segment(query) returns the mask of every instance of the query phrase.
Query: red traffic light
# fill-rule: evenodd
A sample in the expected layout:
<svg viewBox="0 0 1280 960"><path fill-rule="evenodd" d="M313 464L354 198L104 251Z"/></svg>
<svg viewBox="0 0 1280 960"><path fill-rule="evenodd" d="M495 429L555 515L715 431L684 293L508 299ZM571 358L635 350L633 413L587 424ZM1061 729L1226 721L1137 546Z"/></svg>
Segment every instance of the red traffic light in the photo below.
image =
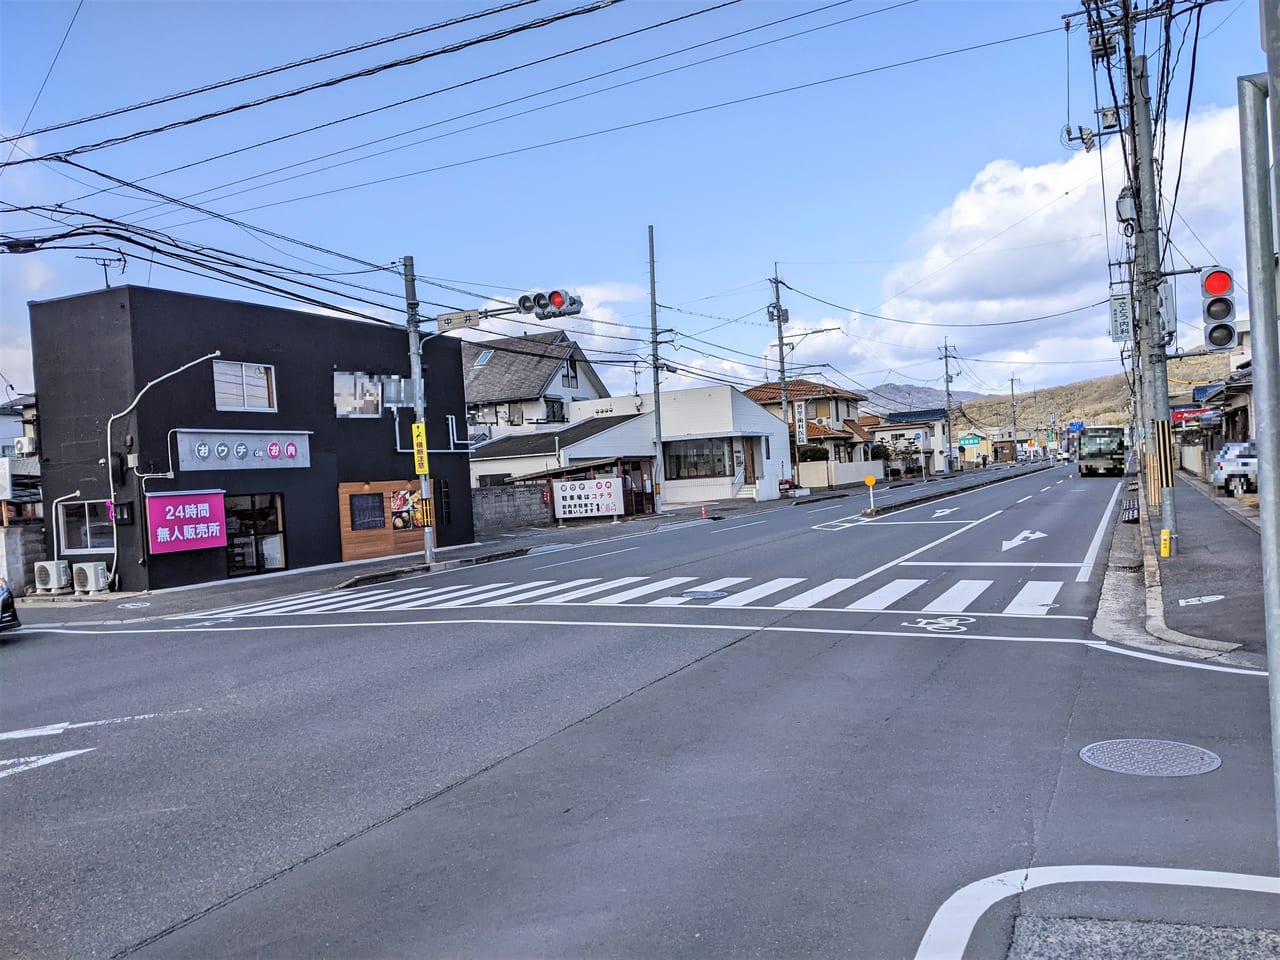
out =
<svg viewBox="0 0 1280 960"><path fill-rule="evenodd" d="M567 296L563 291L557 290L553 290L547 296L551 308L558 310L563 308L567 302Z"/></svg>
<svg viewBox="0 0 1280 960"><path fill-rule="evenodd" d="M1229 271L1220 268L1207 271L1201 278L1203 295L1210 296L1221 296L1230 294L1233 286L1233 277Z"/></svg>

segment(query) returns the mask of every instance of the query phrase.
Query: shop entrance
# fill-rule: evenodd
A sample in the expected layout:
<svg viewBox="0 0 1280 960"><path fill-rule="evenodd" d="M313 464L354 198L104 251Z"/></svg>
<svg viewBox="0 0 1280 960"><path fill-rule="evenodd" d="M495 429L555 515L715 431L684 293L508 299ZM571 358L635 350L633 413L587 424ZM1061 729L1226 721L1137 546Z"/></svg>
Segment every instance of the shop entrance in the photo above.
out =
<svg viewBox="0 0 1280 960"><path fill-rule="evenodd" d="M281 495L272 493L225 497L228 562L228 576L233 577L263 573L286 568Z"/></svg>

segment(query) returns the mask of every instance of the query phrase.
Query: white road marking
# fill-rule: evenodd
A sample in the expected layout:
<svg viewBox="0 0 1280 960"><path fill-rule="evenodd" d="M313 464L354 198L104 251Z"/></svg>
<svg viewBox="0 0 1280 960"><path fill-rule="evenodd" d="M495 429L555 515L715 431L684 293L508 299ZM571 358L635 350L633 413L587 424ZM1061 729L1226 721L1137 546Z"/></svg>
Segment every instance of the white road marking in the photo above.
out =
<svg viewBox="0 0 1280 960"><path fill-rule="evenodd" d="M1119 480L1115 486L1112 496L1100 520L1089 548L1080 570L1076 578L1077 582L1086 582L1090 579L1095 561L1104 535L1108 527L1109 519L1124 482Z"/></svg>
<svg viewBox="0 0 1280 960"><path fill-rule="evenodd" d="M672 587L691 582L697 579L696 577L678 576L646 584L589 601L591 604L604 605L622 603L628 600L641 596L662 591Z"/></svg>
<svg viewBox="0 0 1280 960"><path fill-rule="evenodd" d="M924 607L924 612L963 612L966 607L980 596L994 581L987 580L960 580L935 600Z"/></svg>
<svg viewBox="0 0 1280 960"><path fill-rule="evenodd" d="M520 591L527 587L539 587L552 581L540 580L511 585L501 586L495 589L449 600L434 606L441 608L456 607L471 603L485 601Z"/></svg>
<svg viewBox="0 0 1280 960"><path fill-rule="evenodd" d="M964 519L946 520L899 521L889 520L867 519L861 522L866 525L884 526L895 525L939 525L965 523L971 522Z"/></svg>
<svg viewBox="0 0 1280 960"><path fill-rule="evenodd" d="M1051 490L1052 486L1051 484L1051 486L1047 486L1041 489L1040 492L1045 492Z"/></svg>
<svg viewBox="0 0 1280 960"><path fill-rule="evenodd" d="M897 579L878 589L849 605L844 609L851 610L862 610L869 611L886 609L889 605L905 596L928 581L913 579Z"/></svg>
<svg viewBox="0 0 1280 960"><path fill-rule="evenodd" d="M438 591L429 596L423 596L401 603L380 606L380 610L393 611L419 609L434 606L442 600L456 598L467 594L506 585L500 582L477 586L465 585L443 591Z"/></svg>
<svg viewBox="0 0 1280 960"><path fill-rule="evenodd" d="M708 606L715 607L741 607L746 606L756 600L802 582L806 578L776 578L756 587L752 588L730 597L714 601Z"/></svg>
<svg viewBox="0 0 1280 960"><path fill-rule="evenodd" d="M1207 663L1200 661L1186 661L1125 648L1106 645L1102 645L1097 648L1108 652L1145 660L1171 665L1216 672L1264 677L1268 677L1268 671L1240 667L1236 667Z"/></svg>
<svg viewBox="0 0 1280 960"><path fill-rule="evenodd" d="M347 608L345 612L369 612L381 609L400 608L396 605L429 598L440 599L445 595L454 596L461 587L438 587L436 588L415 588L405 591L397 591L387 596L377 596L372 599L363 599Z"/></svg>
<svg viewBox="0 0 1280 960"><path fill-rule="evenodd" d="M536 567L533 569L538 570L547 569L560 566L619 554L640 549L636 546L594 555L582 557L547 565Z"/></svg>
<svg viewBox="0 0 1280 960"><path fill-rule="evenodd" d="M936 517L947 515L953 513L960 508L946 508L935 510L933 516Z"/></svg>
<svg viewBox="0 0 1280 960"><path fill-rule="evenodd" d="M948 897L935 914L922 939L915 955L915 960L961 960L977 922L988 909L1000 900L1046 886L1070 883L1116 883L1149 884L1236 890L1261 893L1280 894L1280 878L1274 877L1200 870L1118 865L1063 865L1024 868L987 877L964 886Z"/></svg>
<svg viewBox="0 0 1280 960"><path fill-rule="evenodd" d="M751 526L766 523L763 520L740 524L730 527L719 526L714 530L710 532L714 533L727 532L745 528Z"/></svg>
<svg viewBox="0 0 1280 960"><path fill-rule="evenodd" d="M180 715L191 711L186 709L165 713L157 713L83 722L63 722L35 728L30 728L0 733L0 740L19 739L58 735L67 730L79 729L124 723L141 720Z"/></svg>
<svg viewBox="0 0 1280 960"><path fill-rule="evenodd" d="M19 773L92 751L97 748L87 748L58 753L5 760L0 760L0 778Z"/></svg>
<svg viewBox="0 0 1280 960"><path fill-rule="evenodd" d="M564 603L585 596L629 584L640 582L646 578L636 576L630 576L611 580L574 590L562 595L555 596L540 602L553 604Z"/></svg>
<svg viewBox="0 0 1280 960"><path fill-rule="evenodd" d="M1025 502L1033 498L1033 496L1029 495L1018 500L1014 503L1020 504Z"/></svg>
<svg viewBox="0 0 1280 960"><path fill-rule="evenodd" d="M845 509L847 505L843 504L838 504L838 505L806 511L806 516L820 512L827 512L832 510Z"/></svg>
<svg viewBox="0 0 1280 960"><path fill-rule="evenodd" d="M1038 531L1024 530L1011 540L1002 541L1002 552L1007 551L1020 545L1036 539L1045 538L1048 534Z"/></svg>
<svg viewBox="0 0 1280 960"><path fill-rule="evenodd" d="M868 579L947 541L1000 514L1003 510L996 510L984 517L968 523L959 529L924 545L859 576L855 582L860 582Z"/></svg>
<svg viewBox="0 0 1280 960"><path fill-rule="evenodd" d="M812 607L817 603L844 590L858 582L856 579L840 578L835 578L818 586L782 601L776 605L780 608L795 609L806 609Z"/></svg>
<svg viewBox="0 0 1280 960"><path fill-rule="evenodd" d="M750 578L742 577L728 577L686 588L685 592L718 592L729 586L744 582ZM685 596L668 596L649 601L648 606L661 606L678 605L686 603L693 598Z"/></svg>
<svg viewBox="0 0 1280 960"><path fill-rule="evenodd" d="M549 586L506 597L503 601L504 604L515 604L563 589L571 589L581 585L598 582L599 578L582 578L564 582L556 582Z"/></svg>
<svg viewBox="0 0 1280 960"><path fill-rule="evenodd" d="M901 566L958 567L1012 567L1025 568L1048 567L1065 567L1077 569L1082 565L1077 562L1064 562L1030 561L1019 562L1011 561L984 561L962 562L940 561L908 561L902 563Z"/></svg>
<svg viewBox="0 0 1280 960"><path fill-rule="evenodd" d="M1063 584L1058 581L1028 581L1005 609L1004 613L1039 616L1045 614L1054 605L1054 601Z"/></svg>

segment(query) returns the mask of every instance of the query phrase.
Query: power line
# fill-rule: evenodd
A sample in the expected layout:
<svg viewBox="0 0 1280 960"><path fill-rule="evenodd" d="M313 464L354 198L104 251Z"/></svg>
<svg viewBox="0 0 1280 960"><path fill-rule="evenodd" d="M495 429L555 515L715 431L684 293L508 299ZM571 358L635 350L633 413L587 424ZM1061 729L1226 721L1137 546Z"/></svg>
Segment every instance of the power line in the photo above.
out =
<svg viewBox="0 0 1280 960"><path fill-rule="evenodd" d="M416 55L399 59L282 92L141 131L109 138L105 140L34 158L19 160L17 165L42 160L64 159L74 156L199 123L318 90L333 87L357 79L363 79L405 66L534 30L575 17L590 14L626 0L598 0L590 4L528 22Z"/></svg>
<svg viewBox="0 0 1280 960"><path fill-rule="evenodd" d="M85 0L79 0L78 4L38 89L26 116L21 125L20 129L24 129L32 116L74 25ZM0 165L0 176L3 176L4 170L12 159L14 153L18 148L18 144L25 134L21 133L11 138L3 138L12 141L12 145L4 165Z"/></svg>

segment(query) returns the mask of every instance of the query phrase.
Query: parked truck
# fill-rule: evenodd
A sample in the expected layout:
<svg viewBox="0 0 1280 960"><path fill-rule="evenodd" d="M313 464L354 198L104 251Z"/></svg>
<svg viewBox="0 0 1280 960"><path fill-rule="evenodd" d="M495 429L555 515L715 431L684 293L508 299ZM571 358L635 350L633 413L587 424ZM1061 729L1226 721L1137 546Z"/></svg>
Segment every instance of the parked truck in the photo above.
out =
<svg viewBox="0 0 1280 960"><path fill-rule="evenodd" d="M1095 475L1124 475L1127 455L1126 428L1122 426L1085 426L1076 441L1076 453L1075 460L1080 477Z"/></svg>

